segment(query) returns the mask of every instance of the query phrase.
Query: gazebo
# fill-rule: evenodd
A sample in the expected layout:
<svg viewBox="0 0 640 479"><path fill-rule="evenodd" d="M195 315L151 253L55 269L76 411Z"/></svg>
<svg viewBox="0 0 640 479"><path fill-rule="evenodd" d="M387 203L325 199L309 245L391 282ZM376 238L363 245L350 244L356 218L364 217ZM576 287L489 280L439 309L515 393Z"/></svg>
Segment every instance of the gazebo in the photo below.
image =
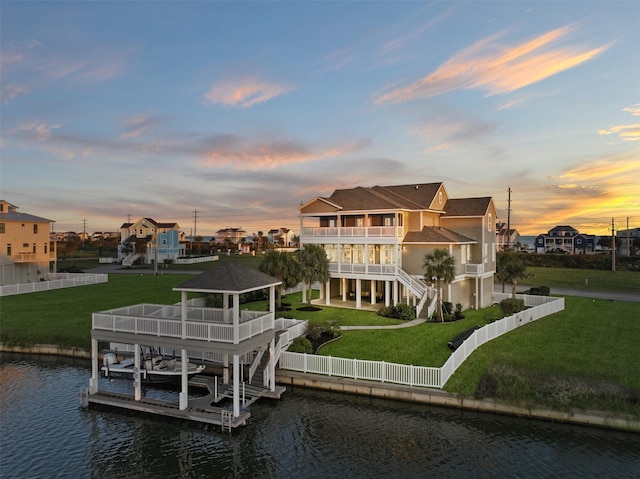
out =
<svg viewBox="0 0 640 479"><path fill-rule="evenodd" d="M271 358L275 347L275 331L273 326L252 337L248 341L243 340L257 325L249 324L250 331L243 331L242 315L240 309L240 294L246 293L269 288L269 315L273 321L276 309L275 296L275 289L282 281L236 261L227 261L219 264L179 285L173 289L181 292L182 322L188 321L188 293L223 294L223 322L227 324L233 324L233 343L217 346L223 354L223 384L229 384L229 357L232 356L233 372L233 411L234 417L239 416L240 406L240 356L268 344ZM181 409L186 408L188 399L187 374L185 369L182 376ZM270 361L269 387L271 391L275 391L275 361ZM182 349L183 356L182 361L186 364L186 350Z"/></svg>
<svg viewBox="0 0 640 479"><path fill-rule="evenodd" d="M141 380L144 373L139 355L141 345L172 351L180 351L181 363L185 365L200 356L203 360L215 357L215 361L222 364L222 383L233 402L232 411L234 424L241 423L248 414L240 411L241 385L244 373L240 368L243 360L250 364L247 382L242 384L243 392L246 387L257 391L254 397L266 396L279 397L276 385L275 368L280 353L297 337L304 334L307 322L292 319L276 318L275 289L282 281L236 261L226 261L217 264L208 270L187 280L173 289L181 293L181 302L175 305L142 304L93 313L92 318L92 376L88 393L88 402L107 404L104 395L98 394L98 341L109 342L113 345L133 345L135 366L133 402L117 401L118 406L139 410L143 402ZM196 410L202 412L202 401L189 408L189 373L184 366L180 371L179 411L170 413L175 416L193 418ZM269 305L266 311L240 310L240 295L268 288ZM222 308L206 307L202 298L188 298L189 293L222 294ZM166 407L152 410L159 414L166 414Z"/></svg>

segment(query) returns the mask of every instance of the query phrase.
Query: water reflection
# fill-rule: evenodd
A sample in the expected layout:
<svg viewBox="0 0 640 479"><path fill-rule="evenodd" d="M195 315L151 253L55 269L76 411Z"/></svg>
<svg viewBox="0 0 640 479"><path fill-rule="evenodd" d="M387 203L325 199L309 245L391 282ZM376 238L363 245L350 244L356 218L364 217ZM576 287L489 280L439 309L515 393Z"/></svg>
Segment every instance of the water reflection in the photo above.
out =
<svg viewBox="0 0 640 479"><path fill-rule="evenodd" d="M635 477L640 468L640 435L467 412L290 387L280 401L263 400L251 406L252 416L247 427L222 434L218 428L107 410L79 408L79 387L88 385L89 363L57 359L3 355L0 367L0 435L2 442L0 453L3 477L48 477L136 478L141 477L304 478L470 477L479 478L502 477ZM173 394L160 390L152 394Z"/></svg>

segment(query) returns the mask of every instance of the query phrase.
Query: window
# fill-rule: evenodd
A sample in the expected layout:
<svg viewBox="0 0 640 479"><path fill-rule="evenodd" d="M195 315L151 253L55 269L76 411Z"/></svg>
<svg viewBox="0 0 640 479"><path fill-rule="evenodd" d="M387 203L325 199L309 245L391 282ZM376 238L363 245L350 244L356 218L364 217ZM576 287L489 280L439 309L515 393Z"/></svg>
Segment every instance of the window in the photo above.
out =
<svg viewBox="0 0 640 479"><path fill-rule="evenodd" d="M11 256L12 254L12 248L11 244L7 244L7 256Z"/></svg>
<svg viewBox="0 0 640 479"><path fill-rule="evenodd" d="M29 243L23 243L23 248L28 249L29 247Z"/></svg>
<svg viewBox="0 0 640 479"><path fill-rule="evenodd" d="M38 224L34 224L33 227L33 233L36 234L38 233Z"/></svg>
<svg viewBox="0 0 640 479"><path fill-rule="evenodd" d="M487 231L489 231L489 232L493 231L493 223L492 214L490 213L488 214L487 223Z"/></svg>
<svg viewBox="0 0 640 479"><path fill-rule="evenodd" d="M46 255L47 251L47 248L48 246L46 242L44 245L44 252Z"/></svg>
<svg viewBox="0 0 640 479"><path fill-rule="evenodd" d="M0 234L6 233L5 232L5 223L0 223Z"/></svg>
<svg viewBox="0 0 640 479"><path fill-rule="evenodd" d="M465 264L467 263L468 245L464 244L462 246L461 244L460 256L460 260L461 264Z"/></svg>
<svg viewBox="0 0 640 479"><path fill-rule="evenodd" d="M484 245L484 263L488 263L488 245L486 242Z"/></svg>
<svg viewBox="0 0 640 479"><path fill-rule="evenodd" d="M37 249L36 244L37 243L33 243L32 248L32 253L34 253L35 254Z"/></svg>
<svg viewBox="0 0 640 479"><path fill-rule="evenodd" d="M443 194L441 190L438 194L439 205L440 204L444 203L443 202Z"/></svg>

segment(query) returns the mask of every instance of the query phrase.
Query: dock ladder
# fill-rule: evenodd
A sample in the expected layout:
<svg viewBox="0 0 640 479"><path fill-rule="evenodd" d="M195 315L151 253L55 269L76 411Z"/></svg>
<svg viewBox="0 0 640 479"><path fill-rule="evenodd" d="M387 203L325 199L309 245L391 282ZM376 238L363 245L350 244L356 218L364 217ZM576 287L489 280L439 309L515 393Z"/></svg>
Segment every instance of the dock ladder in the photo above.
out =
<svg viewBox="0 0 640 479"><path fill-rule="evenodd" d="M230 433L232 428L233 415L233 411L226 409L222 409L221 414L221 421L222 431L224 432L226 428Z"/></svg>

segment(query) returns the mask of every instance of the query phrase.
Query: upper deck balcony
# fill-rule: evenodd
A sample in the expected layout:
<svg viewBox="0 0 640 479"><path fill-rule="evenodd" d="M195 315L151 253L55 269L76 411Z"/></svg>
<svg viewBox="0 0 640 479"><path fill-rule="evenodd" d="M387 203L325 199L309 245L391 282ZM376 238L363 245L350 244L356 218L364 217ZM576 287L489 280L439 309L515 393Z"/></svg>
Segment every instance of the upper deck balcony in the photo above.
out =
<svg viewBox="0 0 640 479"><path fill-rule="evenodd" d="M360 226L352 227L303 227L301 231L301 239L324 238L347 238L351 239L368 238L402 238L404 235L404 229L401 227L389 226L372 226L368 227Z"/></svg>
<svg viewBox="0 0 640 479"><path fill-rule="evenodd" d="M275 329L274 313L270 312L244 310L240 312L240 318L238 324L234 324L231 320L231 310L225 311L221 309L188 307L187 312L187 320L183 322L181 318L182 313L181 306L145 304L131 306L92 314L92 328L96 330L168 338L178 338L190 340L236 344L268 331Z"/></svg>

